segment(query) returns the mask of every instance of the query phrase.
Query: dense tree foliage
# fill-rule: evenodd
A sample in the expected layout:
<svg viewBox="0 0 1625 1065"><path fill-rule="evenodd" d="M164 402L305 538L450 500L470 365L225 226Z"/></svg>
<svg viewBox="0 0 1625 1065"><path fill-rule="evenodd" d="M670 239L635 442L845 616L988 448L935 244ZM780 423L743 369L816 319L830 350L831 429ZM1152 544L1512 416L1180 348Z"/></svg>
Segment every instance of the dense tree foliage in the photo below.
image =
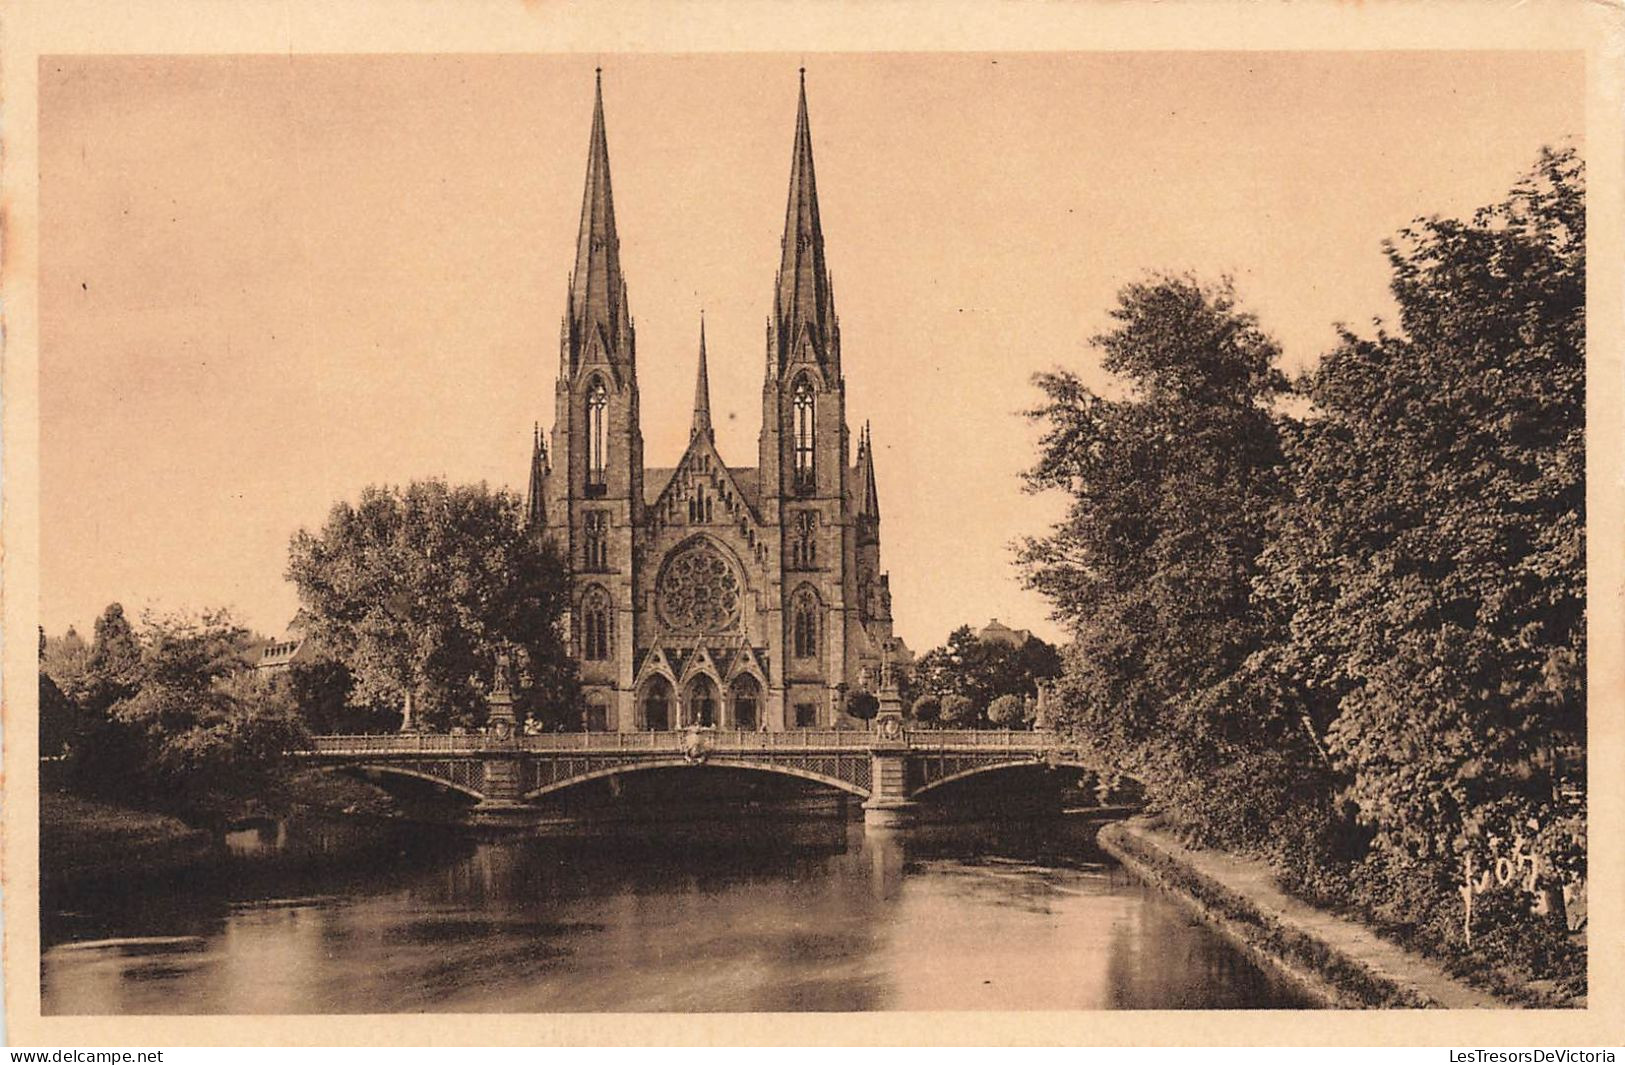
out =
<svg viewBox="0 0 1625 1065"><path fill-rule="evenodd" d="M223 613L145 619L139 634L116 603L104 611L80 670L76 658L44 656L42 664L42 733L46 714L63 725L56 730L57 749L67 756L69 784L83 793L195 815L219 809L222 799L257 794L280 766L287 751L303 744L306 735L293 704L257 675L249 661L253 637ZM49 670L73 662L77 671L60 685ZM56 690L49 707L43 703L48 688Z"/></svg>
<svg viewBox="0 0 1625 1065"><path fill-rule="evenodd" d="M403 720L399 708L362 702L355 697L355 681L348 669L342 662L320 651L314 658L290 662L286 670L274 678L273 683L283 690L298 709L307 729L316 734L378 733L398 730Z"/></svg>
<svg viewBox="0 0 1625 1065"><path fill-rule="evenodd" d="M1289 439L1294 498L1279 512L1275 539L1262 558L1261 592L1287 624L1287 638L1252 665L1264 688L1310 711L1382 864L1429 877L1440 899L1453 893L1468 851L1482 870L1524 837L1555 883L1583 873L1583 810L1559 795L1579 778L1559 779L1563 752L1583 745L1585 728L1584 450L1585 220L1581 166L1571 152L1547 153L1507 200L1463 221L1431 219L1417 223L1388 246L1401 331L1364 338L1348 333L1301 386L1314 412Z"/></svg>
<svg viewBox="0 0 1625 1065"><path fill-rule="evenodd" d="M112 707L112 718L135 738L140 751L143 782L187 806L199 806L214 794L250 794L262 787L284 753L303 744L306 737L295 706L244 660L252 636L222 612L195 617L178 616L150 620L142 634L144 649L137 691Z"/></svg>
<svg viewBox="0 0 1625 1065"><path fill-rule="evenodd" d="M1031 724L1030 711L1032 703L1030 698L1006 693L994 699L987 709L987 718L992 725L1001 728L1021 728Z"/></svg>
<svg viewBox="0 0 1625 1065"><path fill-rule="evenodd" d="M857 690L850 694L846 701L845 712L850 716L863 721L869 721L877 715L880 707L879 699L871 692L864 690Z"/></svg>
<svg viewBox="0 0 1625 1065"><path fill-rule="evenodd" d="M520 715L579 726L580 710L573 667L561 640L561 620L567 604L567 577L559 554L525 532L520 500L509 493L430 480L399 488L367 487L357 503L340 502L319 532L300 531L293 538L288 572L310 617L310 634L344 664L354 682L351 701L366 705L388 704L403 708L403 727L443 728L480 722L496 656L505 644L520 649L522 666L515 711Z"/></svg>
<svg viewBox="0 0 1625 1065"><path fill-rule="evenodd" d="M1295 386L1297 418L1283 414L1275 347L1226 286L1205 287L1185 278L1156 278L1123 290L1112 330L1094 340L1122 390L1103 396L1064 371L1041 376L1043 448L1029 485L1070 495L1066 520L1022 551L1028 577L1074 631L1053 715L1108 764L1144 782L1149 798L1197 837L1272 854L1295 889L1351 908L1436 950L1463 951L1463 883L1469 868L1480 893L1490 866L1540 870L1532 895L1493 891L1475 903L1478 954L1583 987L1584 967L1562 923L1562 890L1584 879L1583 782L1573 763L1585 740L1584 383L1584 198L1582 164L1568 151L1546 153L1506 200L1463 220L1421 219L1386 246L1400 320L1368 337L1344 330L1339 345Z"/></svg>
<svg viewBox="0 0 1625 1065"><path fill-rule="evenodd" d="M1029 637L1021 646L996 640L981 640L969 626L960 626L951 633L946 643L919 656L910 672L911 690L938 700L932 705L943 712L942 719L948 723L946 696L963 696L970 706L960 720L951 722L961 727L986 725L988 708L1002 695L1036 696L1038 684L1061 675L1061 656L1053 646L1037 637Z"/></svg>
<svg viewBox="0 0 1625 1065"><path fill-rule="evenodd" d="M939 719L942 724L952 727L961 728L974 726L978 719L978 709L969 697L955 693L951 693L941 698Z"/></svg>
<svg viewBox="0 0 1625 1065"><path fill-rule="evenodd" d="M68 750L77 734L84 730L80 710L77 704L65 694L47 666L51 645L41 627L39 633L39 753L41 757L58 757ZM74 672L82 674L82 654Z"/></svg>
<svg viewBox="0 0 1625 1065"><path fill-rule="evenodd" d="M1186 277L1155 277L1125 288L1113 313L1116 328L1093 339L1106 369L1118 377L1121 396L1098 395L1073 374L1060 371L1037 378L1047 400L1031 414L1045 426L1039 463L1028 475L1033 490L1062 489L1072 498L1067 515L1048 537L1027 541L1021 554L1030 584L1047 595L1075 635L1054 704L1056 723L1077 733L1102 762L1143 782L1149 795L1202 835L1232 842L1260 843L1325 791L1322 766L1293 708L1240 690L1236 672L1270 636L1270 620L1256 606L1252 589L1269 515L1283 493L1282 421L1274 405L1290 386L1277 367L1278 347L1238 304L1229 283L1208 287Z"/></svg>

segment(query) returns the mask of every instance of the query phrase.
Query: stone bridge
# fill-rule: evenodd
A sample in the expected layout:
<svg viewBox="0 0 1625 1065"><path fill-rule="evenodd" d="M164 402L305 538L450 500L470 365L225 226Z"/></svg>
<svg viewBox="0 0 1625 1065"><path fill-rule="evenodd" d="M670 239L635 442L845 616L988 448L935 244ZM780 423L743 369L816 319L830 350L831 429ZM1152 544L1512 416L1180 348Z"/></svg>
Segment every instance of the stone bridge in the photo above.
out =
<svg viewBox="0 0 1625 1065"><path fill-rule="evenodd" d="M802 730L779 732L753 732L694 729L683 731L557 733L529 736L413 734L318 736L298 757L312 763L423 779L475 799L474 818L478 824L521 823L536 810L528 801L590 780L653 769L718 767L766 772L814 781L861 798L869 824L897 824L918 798L948 783L979 774L1023 766L1090 768L1052 732L1040 731L917 730L890 725L867 732Z"/></svg>

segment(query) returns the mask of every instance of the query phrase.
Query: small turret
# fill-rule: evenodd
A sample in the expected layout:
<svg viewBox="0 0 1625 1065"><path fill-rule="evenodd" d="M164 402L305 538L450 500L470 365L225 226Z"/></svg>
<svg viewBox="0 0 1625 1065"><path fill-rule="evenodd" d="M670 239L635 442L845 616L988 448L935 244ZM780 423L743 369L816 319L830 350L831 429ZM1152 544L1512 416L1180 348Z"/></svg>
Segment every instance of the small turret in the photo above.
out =
<svg viewBox="0 0 1625 1065"><path fill-rule="evenodd" d="M873 459L872 435L869 423L865 422L860 438L857 457L857 485L854 493L856 506L855 514L859 521L860 536L866 534L877 537L880 514Z"/></svg>
<svg viewBox="0 0 1625 1065"><path fill-rule="evenodd" d="M526 504L526 525L533 529L541 529L546 527L545 492L547 478L550 468L545 442L538 421L533 427L533 449Z"/></svg>

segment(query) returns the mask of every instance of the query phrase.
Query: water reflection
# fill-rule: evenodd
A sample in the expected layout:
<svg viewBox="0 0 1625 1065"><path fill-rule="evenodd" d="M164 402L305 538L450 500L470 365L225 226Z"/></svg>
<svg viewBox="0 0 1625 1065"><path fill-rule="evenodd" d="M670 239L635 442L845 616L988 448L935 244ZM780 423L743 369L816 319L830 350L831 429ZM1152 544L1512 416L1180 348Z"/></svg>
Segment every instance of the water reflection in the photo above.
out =
<svg viewBox="0 0 1625 1065"><path fill-rule="evenodd" d="M932 826L881 832L827 818L731 829L675 825L622 826L599 838L488 843L424 838L393 842L361 869L313 859L263 875L248 870L228 881L146 891L121 901L67 896L47 900L44 1006L48 1013L262 1013L440 1011L662 1011L1287 1007L1299 1004L1291 993L1164 899L1129 877L1093 846L1093 826L1074 818L1029 823ZM284 835L283 848L311 845L308 831Z"/></svg>

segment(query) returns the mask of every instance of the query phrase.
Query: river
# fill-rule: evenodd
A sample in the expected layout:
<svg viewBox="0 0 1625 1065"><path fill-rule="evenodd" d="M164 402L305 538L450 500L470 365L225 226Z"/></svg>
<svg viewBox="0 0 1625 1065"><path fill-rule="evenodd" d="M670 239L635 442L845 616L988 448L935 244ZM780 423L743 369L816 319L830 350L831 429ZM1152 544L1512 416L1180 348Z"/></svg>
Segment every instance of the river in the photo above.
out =
<svg viewBox="0 0 1625 1065"><path fill-rule="evenodd" d="M359 822L309 824L232 838L241 862L226 874L105 891L54 891L44 900L43 1008L47 1014L490 1012L1249 1008L1295 1008L1308 1003L1094 847L1095 822L1083 816L919 826L883 833L825 815L727 829L669 823L606 827L590 838L476 842L463 836ZM364 833L375 847L359 858L352 844Z"/></svg>

